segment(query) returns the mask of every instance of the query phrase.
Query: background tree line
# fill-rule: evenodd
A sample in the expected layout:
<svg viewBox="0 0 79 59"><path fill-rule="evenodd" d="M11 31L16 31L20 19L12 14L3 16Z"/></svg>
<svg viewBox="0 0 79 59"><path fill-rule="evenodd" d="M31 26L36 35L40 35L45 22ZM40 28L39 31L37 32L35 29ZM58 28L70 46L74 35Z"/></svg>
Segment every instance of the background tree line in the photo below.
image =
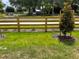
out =
<svg viewBox="0 0 79 59"><path fill-rule="evenodd" d="M19 12L28 11L28 15L31 15L36 13L38 15L57 15L61 12L59 11L62 10L64 6L63 2L64 4L64 0L9 0L11 4L11 5L16 7L18 13ZM72 7L76 13L79 13L79 8L78 10L79 6L78 3L79 5L79 1L77 0L73 0L72 3ZM72 0L67 0L70 1ZM36 10L37 8L37 12ZM2 6L2 3L1 4ZM9 8L8 7L8 9L9 9Z"/></svg>

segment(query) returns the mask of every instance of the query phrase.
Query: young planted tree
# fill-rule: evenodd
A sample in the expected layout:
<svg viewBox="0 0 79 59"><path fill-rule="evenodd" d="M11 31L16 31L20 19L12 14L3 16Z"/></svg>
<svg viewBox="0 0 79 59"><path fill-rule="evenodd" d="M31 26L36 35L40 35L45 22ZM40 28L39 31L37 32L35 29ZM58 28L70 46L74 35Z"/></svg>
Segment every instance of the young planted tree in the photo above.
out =
<svg viewBox="0 0 79 59"><path fill-rule="evenodd" d="M72 10L70 4L67 3L66 2L63 10L63 13L61 14L61 18L59 26L60 30L60 34L61 33L65 36L68 34L66 33L70 33L70 35L74 28L74 19Z"/></svg>

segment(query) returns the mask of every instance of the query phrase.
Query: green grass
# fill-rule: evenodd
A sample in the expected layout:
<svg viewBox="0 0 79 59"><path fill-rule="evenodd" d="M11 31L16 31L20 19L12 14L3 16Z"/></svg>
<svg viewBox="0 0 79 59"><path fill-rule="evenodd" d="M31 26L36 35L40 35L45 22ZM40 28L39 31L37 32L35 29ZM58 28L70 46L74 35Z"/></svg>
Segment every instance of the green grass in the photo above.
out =
<svg viewBox="0 0 79 59"><path fill-rule="evenodd" d="M5 15L6 14L0 13L0 18L4 17Z"/></svg>
<svg viewBox="0 0 79 59"><path fill-rule="evenodd" d="M79 53L79 35L78 37L79 33L79 32L74 32L72 33L74 38L75 38L75 42L71 45L66 44L68 43L60 42L59 39L54 37L55 35L59 33L60 32L46 32L48 33L42 32L36 32L38 33L31 32L25 33L21 32L23 33L3 33L7 36L2 40L0 40L0 59L2 58L3 59L7 59L5 58L10 59L78 59L79 55L78 51Z"/></svg>

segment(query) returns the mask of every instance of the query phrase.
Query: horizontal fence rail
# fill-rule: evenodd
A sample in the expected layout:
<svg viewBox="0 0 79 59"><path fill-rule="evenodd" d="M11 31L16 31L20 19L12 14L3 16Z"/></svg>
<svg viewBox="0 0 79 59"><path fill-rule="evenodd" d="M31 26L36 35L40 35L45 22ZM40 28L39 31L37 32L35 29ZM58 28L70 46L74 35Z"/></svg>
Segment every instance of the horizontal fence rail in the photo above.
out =
<svg viewBox="0 0 79 59"><path fill-rule="evenodd" d="M47 30L50 29L58 29L59 31L59 25L60 17L58 16L36 16L38 17L34 16L30 16L32 17L28 16L26 17L10 17L0 18L0 29L17 29L19 33L21 29L45 29L45 32L49 31ZM74 22L75 20L75 29L73 30L79 30L79 17L78 16L74 16L75 18Z"/></svg>

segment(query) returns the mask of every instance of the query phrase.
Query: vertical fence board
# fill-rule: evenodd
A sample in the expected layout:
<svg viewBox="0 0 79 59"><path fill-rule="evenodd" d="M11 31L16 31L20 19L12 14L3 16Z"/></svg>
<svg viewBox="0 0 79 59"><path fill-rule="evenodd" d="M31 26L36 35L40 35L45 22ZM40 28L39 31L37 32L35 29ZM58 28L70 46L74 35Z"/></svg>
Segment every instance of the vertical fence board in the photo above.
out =
<svg viewBox="0 0 79 59"><path fill-rule="evenodd" d="M19 17L17 17L17 25L18 29L17 27L19 33L20 31L20 24Z"/></svg>
<svg viewBox="0 0 79 59"><path fill-rule="evenodd" d="M47 32L47 18L45 18L45 32Z"/></svg>

